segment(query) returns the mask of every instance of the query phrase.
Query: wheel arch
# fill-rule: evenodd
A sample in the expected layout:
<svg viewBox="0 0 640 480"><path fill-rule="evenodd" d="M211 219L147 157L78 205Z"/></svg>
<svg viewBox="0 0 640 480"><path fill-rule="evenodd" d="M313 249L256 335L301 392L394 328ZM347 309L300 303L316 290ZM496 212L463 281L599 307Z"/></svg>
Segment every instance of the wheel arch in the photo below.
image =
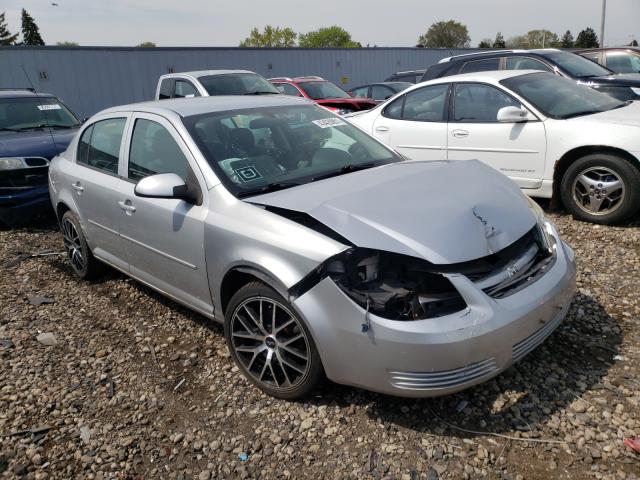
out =
<svg viewBox="0 0 640 480"><path fill-rule="evenodd" d="M587 146L580 146L566 152L561 158L556 161L553 176L552 206L555 207L562 205L562 201L560 193L562 178L571 164L578 159L586 155L597 153L601 153L617 155L627 160L633 166L640 171L640 160L629 152L623 149L615 147L603 145L591 145Z"/></svg>
<svg viewBox="0 0 640 480"><path fill-rule="evenodd" d="M59 223L61 219L62 219L62 217L66 212L71 210L71 208L63 201L59 201L56 206L55 210L57 217Z"/></svg>

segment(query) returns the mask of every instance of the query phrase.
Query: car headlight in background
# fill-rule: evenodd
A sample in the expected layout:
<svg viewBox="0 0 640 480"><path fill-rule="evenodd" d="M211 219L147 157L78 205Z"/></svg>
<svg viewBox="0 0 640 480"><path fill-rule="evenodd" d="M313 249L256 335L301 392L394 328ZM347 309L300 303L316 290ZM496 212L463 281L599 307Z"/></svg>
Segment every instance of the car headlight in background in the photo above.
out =
<svg viewBox="0 0 640 480"><path fill-rule="evenodd" d="M49 165L49 161L47 159L40 157L0 157L0 171L17 170L21 169L30 168L46 167Z"/></svg>
<svg viewBox="0 0 640 480"><path fill-rule="evenodd" d="M638 97L640 98L640 87L630 87L631 91Z"/></svg>

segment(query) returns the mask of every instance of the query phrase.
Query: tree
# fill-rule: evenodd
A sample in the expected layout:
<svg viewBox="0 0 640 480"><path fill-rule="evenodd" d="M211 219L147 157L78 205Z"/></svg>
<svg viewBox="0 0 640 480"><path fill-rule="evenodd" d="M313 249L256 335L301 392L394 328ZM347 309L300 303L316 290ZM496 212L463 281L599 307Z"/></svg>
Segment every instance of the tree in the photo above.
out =
<svg viewBox="0 0 640 480"><path fill-rule="evenodd" d="M629 46L636 47L638 46L638 41L635 39L634 39L630 42Z"/></svg>
<svg viewBox="0 0 640 480"><path fill-rule="evenodd" d="M0 45L14 45L19 34L11 34L7 28L7 25L5 19L5 12L0 13Z"/></svg>
<svg viewBox="0 0 640 480"><path fill-rule="evenodd" d="M556 34L548 30L542 29L537 30L531 30L525 35L527 39L528 48L543 48L556 47L560 46L560 40Z"/></svg>
<svg viewBox="0 0 640 480"><path fill-rule="evenodd" d="M493 43L493 48L506 48L506 44L503 35L499 32L498 32Z"/></svg>
<svg viewBox="0 0 640 480"><path fill-rule="evenodd" d="M340 26L332 26L330 27L326 27L303 34L299 34L298 46L304 48L356 48L361 47L361 44L352 40L350 33Z"/></svg>
<svg viewBox="0 0 640 480"><path fill-rule="evenodd" d="M478 48L491 48L492 46L491 39L487 38L481 40L478 45Z"/></svg>
<svg viewBox="0 0 640 480"><path fill-rule="evenodd" d="M45 44L39 32L39 29L33 17L24 9L22 9L21 23L22 39L22 44L25 45L40 46L44 46Z"/></svg>
<svg viewBox="0 0 640 480"><path fill-rule="evenodd" d="M294 30L288 27L283 28L267 25L264 29L262 33L256 28L252 29L249 36L238 45L241 47L276 47L280 48L284 47L288 48L296 46L296 39L297 35Z"/></svg>
<svg viewBox="0 0 640 480"><path fill-rule="evenodd" d="M505 45L508 48L513 49L517 49L528 48L528 39L526 35L517 35L510 38L506 40Z"/></svg>
<svg viewBox="0 0 640 480"><path fill-rule="evenodd" d="M562 35L561 43L561 47L564 48L573 48L574 46L574 38L570 30L567 30L563 36Z"/></svg>
<svg viewBox="0 0 640 480"><path fill-rule="evenodd" d="M432 48L467 48L471 45L467 27L463 24L453 20L437 22L431 25L425 34L421 35L418 40L418 45L423 47Z"/></svg>
<svg viewBox="0 0 640 480"><path fill-rule="evenodd" d="M74 47L80 45L76 42L70 41L64 41L60 42L57 42L56 46L67 47Z"/></svg>
<svg viewBox="0 0 640 480"><path fill-rule="evenodd" d="M587 28L579 32L575 42L574 46L578 48L590 48L599 47L599 41L597 36L595 32L591 27L587 27Z"/></svg>
<svg viewBox="0 0 640 480"><path fill-rule="evenodd" d="M139 48L155 48L156 46L157 45L153 42L148 41L144 42L143 42L136 46Z"/></svg>

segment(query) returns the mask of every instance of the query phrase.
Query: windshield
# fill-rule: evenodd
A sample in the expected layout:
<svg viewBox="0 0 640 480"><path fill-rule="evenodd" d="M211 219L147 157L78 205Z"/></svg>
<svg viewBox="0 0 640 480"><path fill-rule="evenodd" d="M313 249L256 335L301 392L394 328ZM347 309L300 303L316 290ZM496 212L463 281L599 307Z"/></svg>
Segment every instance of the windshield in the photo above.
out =
<svg viewBox="0 0 640 480"><path fill-rule="evenodd" d="M222 95L237 95L269 93L272 94L280 94L280 92L264 78L259 75L251 73L240 73L234 74L215 75L199 77L198 79L211 96Z"/></svg>
<svg viewBox="0 0 640 480"><path fill-rule="evenodd" d="M548 117L560 119L601 112L624 106L623 102L586 86L578 85L575 81L552 74L540 72L512 77L501 81L500 83L528 101Z"/></svg>
<svg viewBox="0 0 640 480"><path fill-rule="evenodd" d="M358 170L401 160L399 156L360 130L323 108L315 105L269 107L212 113L187 117L182 120L205 157L223 183L231 193L239 197L249 196L298 185Z"/></svg>
<svg viewBox="0 0 640 480"><path fill-rule="evenodd" d="M0 131L19 131L47 127L71 128L79 126L80 122L69 109L53 97L23 97L21 98L0 98Z"/></svg>
<svg viewBox="0 0 640 480"><path fill-rule="evenodd" d="M613 72L592 61L585 58L579 55L565 52L545 52L544 56L554 62L561 68L572 76L578 78L586 78L600 76L610 76Z"/></svg>
<svg viewBox="0 0 640 480"><path fill-rule="evenodd" d="M325 81L313 81L311 82L304 82L298 83L298 87L302 88L310 98L316 100L340 98L351 98L351 96L345 91L331 82Z"/></svg>

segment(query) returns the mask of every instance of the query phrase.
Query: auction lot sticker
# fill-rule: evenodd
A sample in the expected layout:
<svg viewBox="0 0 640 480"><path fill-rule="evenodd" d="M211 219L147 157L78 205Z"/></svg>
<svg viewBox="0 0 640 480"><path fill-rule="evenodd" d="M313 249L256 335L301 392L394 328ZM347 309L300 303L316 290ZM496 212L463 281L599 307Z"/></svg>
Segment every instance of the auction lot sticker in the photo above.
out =
<svg viewBox="0 0 640 480"><path fill-rule="evenodd" d="M346 122L338 118L336 118L330 117L332 118L327 118L311 121L315 124L321 128L326 128L339 126L346 125Z"/></svg>
<svg viewBox="0 0 640 480"><path fill-rule="evenodd" d="M46 105L38 105L37 108L42 111L56 110L60 110L61 108L61 106L57 104L48 104Z"/></svg>

